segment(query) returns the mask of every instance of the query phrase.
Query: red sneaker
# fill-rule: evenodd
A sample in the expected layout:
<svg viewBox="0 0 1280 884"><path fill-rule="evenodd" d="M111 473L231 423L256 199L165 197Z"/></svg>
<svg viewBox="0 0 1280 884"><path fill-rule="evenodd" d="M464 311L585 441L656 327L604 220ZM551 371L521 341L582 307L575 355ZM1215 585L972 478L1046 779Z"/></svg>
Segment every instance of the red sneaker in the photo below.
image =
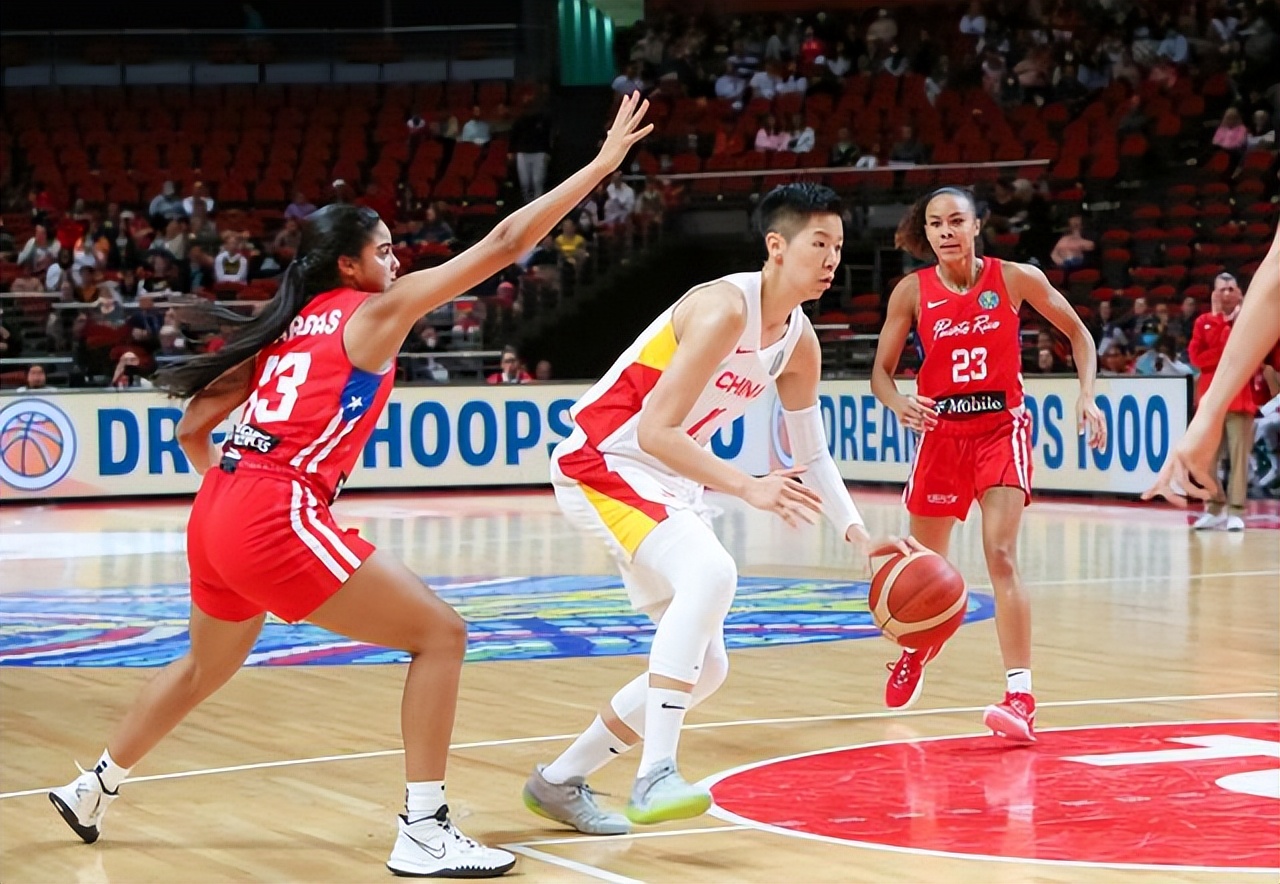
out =
<svg viewBox="0 0 1280 884"><path fill-rule="evenodd" d="M1028 693L1006 693L1004 701L999 704L988 706L984 713L983 722L996 735L1017 742L1034 742L1036 738L1034 733L1035 705L1034 697Z"/></svg>
<svg viewBox="0 0 1280 884"><path fill-rule="evenodd" d="M920 696L923 686L923 668L936 654L932 648L916 651L904 650L896 664L885 664L891 674L886 684L885 695L885 705L891 709L906 709L911 707Z"/></svg>

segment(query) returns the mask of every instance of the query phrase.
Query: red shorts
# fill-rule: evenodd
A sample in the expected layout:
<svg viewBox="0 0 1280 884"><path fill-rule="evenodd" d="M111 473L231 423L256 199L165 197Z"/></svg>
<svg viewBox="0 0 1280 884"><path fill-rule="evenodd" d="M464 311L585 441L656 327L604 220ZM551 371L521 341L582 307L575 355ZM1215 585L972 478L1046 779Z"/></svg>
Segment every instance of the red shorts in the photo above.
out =
<svg viewBox="0 0 1280 884"><path fill-rule="evenodd" d="M1023 489L1027 505L1031 500L1032 461L1031 454L1031 415L1025 410L1017 414L1006 413L963 420L942 420L938 427L925 433L918 445L903 499L909 513L924 517L955 517L961 520L966 518L972 503L992 487L1007 486Z"/></svg>
<svg viewBox="0 0 1280 884"><path fill-rule="evenodd" d="M217 619L240 622L267 611L291 623L306 618L334 594L376 549L353 530L344 531L336 525L327 504L318 498L305 480L292 471L242 464L232 474L216 466L207 472L192 508L187 531L187 549L193 603L203 612Z"/></svg>

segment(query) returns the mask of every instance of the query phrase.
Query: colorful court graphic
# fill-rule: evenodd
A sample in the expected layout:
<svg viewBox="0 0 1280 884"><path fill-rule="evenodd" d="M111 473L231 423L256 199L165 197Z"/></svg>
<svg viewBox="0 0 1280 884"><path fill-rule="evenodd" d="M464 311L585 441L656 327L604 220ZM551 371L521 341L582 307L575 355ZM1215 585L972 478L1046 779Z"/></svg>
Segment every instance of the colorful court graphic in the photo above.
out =
<svg viewBox="0 0 1280 884"><path fill-rule="evenodd" d="M547 576L543 577L427 578L430 584L469 621L468 661L614 656L647 653L654 629L650 621L630 608L619 578L604 576ZM0 595L0 666L162 666L182 655L187 647L188 590L185 584L136 588L30 591ZM861 581L808 580L743 577L726 628L726 644L731 649L832 641L878 636L867 608L868 583ZM326 665L407 662L406 654L354 642L307 624L291 625L270 617L247 665ZM991 597L971 592L967 621L984 620L994 615Z"/></svg>

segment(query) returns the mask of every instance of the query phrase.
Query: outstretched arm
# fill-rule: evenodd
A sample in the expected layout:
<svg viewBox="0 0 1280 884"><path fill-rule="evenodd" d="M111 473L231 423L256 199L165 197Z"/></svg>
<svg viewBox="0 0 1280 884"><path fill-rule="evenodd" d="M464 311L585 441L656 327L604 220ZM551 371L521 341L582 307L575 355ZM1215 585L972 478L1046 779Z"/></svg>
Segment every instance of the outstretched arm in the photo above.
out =
<svg viewBox="0 0 1280 884"><path fill-rule="evenodd" d="M343 338L351 361L358 368L377 372L394 357L417 319L496 274L530 250L602 180L621 164L632 146L651 132L652 125L640 127L649 103L634 94L624 99L600 152L594 160L551 191L504 219L480 242L444 264L400 277L383 296L367 300L349 321Z"/></svg>
<svg viewBox="0 0 1280 884"><path fill-rule="evenodd" d="M1161 496L1178 506L1186 506L1188 496L1208 500L1217 489L1215 461L1221 438L1223 422L1231 400L1248 381L1280 337L1280 233L1278 229L1268 252L1251 282L1213 377L1183 438L1175 446L1153 486L1142 495L1143 500Z"/></svg>
<svg viewBox="0 0 1280 884"><path fill-rule="evenodd" d="M1078 434L1088 434L1087 442L1092 447L1101 449L1106 447L1106 422L1094 401L1094 395L1097 367L1097 352L1092 336L1083 322L1067 300L1049 281L1040 269L1030 265L1004 263L1006 283L1011 293L1022 302L1028 303L1071 340L1073 356L1079 378L1080 390L1076 410Z"/></svg>

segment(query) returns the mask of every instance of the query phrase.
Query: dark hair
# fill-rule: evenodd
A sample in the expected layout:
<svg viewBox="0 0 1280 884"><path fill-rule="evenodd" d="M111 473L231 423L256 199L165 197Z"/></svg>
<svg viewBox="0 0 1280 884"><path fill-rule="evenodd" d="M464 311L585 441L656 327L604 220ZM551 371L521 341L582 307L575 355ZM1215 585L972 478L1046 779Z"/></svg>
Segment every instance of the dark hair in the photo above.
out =
<svg viewBox="0 0 1280 884"><path fill-rule="evenodd" d="M788 239L814 214L842 214L843 204L838 194L829 187L811 182L797 182L780 185L772 189L761 200L756 211L756 226L761 237L770 232L777 232Z"/></svg>
<svg viewBox="0 0 1280 884"><path fill-rule="evenodd" d="M895 247L905 250L914 257L923 261L931 260L936 257L926 235L925 228L927 207L934 198L941 195L953 195L965 199L977 217L977 202L973 194L969 189L955 186L944 186L921 197L914 203L899 223L895 236Z"/></svg>
<svg viewBox="0 0 1280 884"><path fill-rule="evenodd" d="M358 258L381 219L373 209L347 204L332 204L316 211L305 219L297 258L286 269L279 289L258 314L250 318L218 304L200 299L191 299L176 309L183 324L200 329L211 329L223 324L238 326L237 330L218 352L202 354L157 372L154 384L176 398L187 398L198 393L229 369L252 357L286 331L292 321L314 296L343 286L337 265L339 256Z"/></svg>

